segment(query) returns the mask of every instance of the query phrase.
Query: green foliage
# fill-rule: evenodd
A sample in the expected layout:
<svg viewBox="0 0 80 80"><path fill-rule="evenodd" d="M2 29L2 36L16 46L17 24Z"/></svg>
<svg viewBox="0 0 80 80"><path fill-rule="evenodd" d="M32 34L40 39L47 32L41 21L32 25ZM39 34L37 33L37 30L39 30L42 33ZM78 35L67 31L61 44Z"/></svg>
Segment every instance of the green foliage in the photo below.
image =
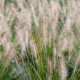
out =
<svg viewBox="0 0 80 80"><path fill-rule="evenodd" d="M15 35L16 37L15 27L17 23L18 20L16 16L12 22L11 26L12 36L12 40L11 40L14 44L15 42Z"/></svg>
<svg viewBox="0 0 80 80"><path fill-rule="evenodd" d="M38 31L35 23L33 17L32 19L32 35L35 41L38 48L38 51L41 51L42 49L42 45L40 35Z"/></svg>
<svg viewBox="0 0 80 80"><path fill-rule="evenodd" d="M3 45L0 45L0 52L4 52L4 48Z"/></svg>
<svg viewBox="0 0 80 80"><path fill-rule="evenodd" d="M60 78L59 73L57 68L55 69L53 69L52 80L60 80Z"/></svg>
<svg viewBox="0 0 80 80"><path fill-rule="evenodd" d="M41 55L37 57L37 61L35 57L31 55L30 50L27 50L26 53L27 53L25 58L24 59L25 64L26 63L28 69L29 75L31 78L31 80L38 80L36 79L42 80L40 79L45 80L47 80L48 73L47 64L47 60L46 62L47 58L46 60L44 49L43 48L42 53L39 54ZM34 75L35 75L35 76L34 77Z"/></svg>
<svg viewBox="0 0 80 80"><path fill-rule="evenodd" d="M21 46L18 44L17 43L15 49L16 47L16 53L19 54L21 53Z"/></svg>
<svg viewBox="0 0 80 80"><path fill-rule="evenodd" d="M76 24L74 22L72 26L72 31L73 31L75 35L76 33Z"/></svg>
<svg viewBox="0 0 80 80"><path fill-rule="evenodd" d="M8 80L6 79L11 80L12 80L14 79L10 77L10 76L12 72L12 65L10 65L6 67L4 66L3 61L4 60L0 60L0 79L3 80Z"/></svg>
<svg viewBox="0 0 80 80"><path fill-rule="evenodd" d="M59 2L62 8L63 4L62 0L59 0Z"/></svg>
<svg viewBox="0 0 80 80"><path fill-rule="evenodd" d="M18 5L16 1L17 0L5 0L4 4L5 6L4 5L5 9L8 3L13 3L15 6L16 8Z"/></svg>
<svg viewBox="0 0 80 80"><path fill-rule="evenodd" d="M51 60L53 57L53 46L51 45L50 47L48 43L46 47L47 57L49 57Z"/></svg>
<svg viewBox="0 0 80 80"><path fill-rule="evenodd" d="M24 63L26 64L27 68L28 75L30 76L31 80L34 80L39 79L40 80L40 76L38 70L39 72L39 68L40 68L36 62L36 58L35 60L34 56L31 55L29 50L26 50L26 57L24 59Z"/></svg>
<svg viewBox="0 0 80 80"><path fill-rule="evenodd" d="M19 7L17 11L20 12L21 12L21 8Z"/></svg>
<svg viewBox="0 0 80 80"><path fill-rule="evenodd" d="M30 5L29 0L25 0L26 4L27 2L28 8L30 8Z"/></svg>
<svg viewBox="0 0 80 80"><path fill-rule="evenodd" d="M59 1L61 8L64 6L66 6L68 4L68 0L59 0Z"/></svg>
<svg viewBox="0 0 80 80"><path fill-rule="evenodd" d="M74 68L73 63L72 61L67 61L66 66L67 64L68 74L67 79L70 79L72 77Z"/></svg>
<svg viewBox="0 0 80 80"><path fill-rule="evenodd" d="M28 0L24 0L27 2L28 2Z"/></svg>

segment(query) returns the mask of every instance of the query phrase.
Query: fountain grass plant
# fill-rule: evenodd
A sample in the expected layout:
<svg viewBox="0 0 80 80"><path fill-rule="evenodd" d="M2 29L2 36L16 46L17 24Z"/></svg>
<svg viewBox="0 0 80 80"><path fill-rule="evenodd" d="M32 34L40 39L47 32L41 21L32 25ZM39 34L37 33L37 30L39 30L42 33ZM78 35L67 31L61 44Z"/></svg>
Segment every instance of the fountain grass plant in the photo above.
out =
<svg viewBox="0 0 80 80"><path fill-rule="evenodd" d="M75 1L71 0L0 0L0 80L80 80L80 35L80 26L79 20L80 22L80 15L79 17L80 11L79 12L80 7L80 1L78 0Z"/></svg>

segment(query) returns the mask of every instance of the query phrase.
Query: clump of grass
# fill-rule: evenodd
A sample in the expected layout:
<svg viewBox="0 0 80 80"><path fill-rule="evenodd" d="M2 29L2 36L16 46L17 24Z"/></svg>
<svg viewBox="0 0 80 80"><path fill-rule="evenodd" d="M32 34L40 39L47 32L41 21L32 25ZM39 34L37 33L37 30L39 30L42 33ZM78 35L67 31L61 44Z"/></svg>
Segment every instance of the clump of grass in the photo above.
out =
<svg viewBox="0 0 80 80"><path fill-rule="evenodd" d="M3 80L48 80L79 80L80 76L79 77L80 71L80 67L79 63L80 59L79 48L80 50L80 36L79 23L80 19L79 14L79 5L80 1L79 0L75 1L59 0L36 0L38 1L30 0L3 0L2 4L0 7L0 16L1 14L0 21L0 56L2 56L1 58L0 61L0 79ZM2 59L2 57L3 57L5 58Z"/></svg>

